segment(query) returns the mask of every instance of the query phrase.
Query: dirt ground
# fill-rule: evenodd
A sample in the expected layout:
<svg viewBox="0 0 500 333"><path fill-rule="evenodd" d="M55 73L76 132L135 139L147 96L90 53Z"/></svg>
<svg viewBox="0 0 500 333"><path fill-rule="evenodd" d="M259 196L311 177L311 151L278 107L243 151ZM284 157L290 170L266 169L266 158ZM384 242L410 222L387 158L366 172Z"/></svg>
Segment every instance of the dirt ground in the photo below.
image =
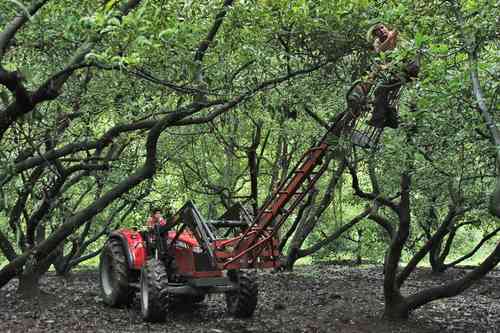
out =
<svg viewBox="0 0 500 333"><path fill-rule="evenodd" d="M226 312L224 298L220 295L214 295L201 304L189 309L170 309L165 323L152 325L143 322L140 317L140 306L137 301L131 308L116 309L105 307L99 294L98 277L97 272L77 272L68 280L50 274L43 282L43 290L54 296L35 302L20 301L15 292L17 282L13 281L0 291L0 332L201 332L214 333L287 332L433 332L500 332L500 270L494 271L477 284L458 297L434 302L414 312L408 321L392 323L379 319L383 308L382 287L383 276L380 267L364 268L327 265L321 266L299 267L293 273L277 273L259 272L259 304L253 318L244 320L231 318ZM428 270L419 269L405 285L404 293L411 293L422 288L440 284L448 280L462 276L466 270L452 270L438 277L432 275Z"/></svg>

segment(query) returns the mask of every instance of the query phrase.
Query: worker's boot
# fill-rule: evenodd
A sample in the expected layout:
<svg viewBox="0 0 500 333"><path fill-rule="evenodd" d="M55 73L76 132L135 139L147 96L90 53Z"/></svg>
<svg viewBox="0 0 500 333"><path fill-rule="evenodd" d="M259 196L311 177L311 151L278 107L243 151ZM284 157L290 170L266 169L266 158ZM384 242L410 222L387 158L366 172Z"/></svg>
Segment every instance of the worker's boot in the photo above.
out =
<svg viewBox="0 0 500 333"><path fill-rule="evenodd" d="M395 129L398 128L399 122L399 121L396 108L392 107L388 107L385 122L385 126L388 127Z"/></svg>
<svg viewBox="0 0 500 333"><path fill-rule="evenodd" d="M366 123L371 126L377 128L383 128L385 124L386 112L384 106L379 104L375 104L373 113L371 119Z"/></svg>

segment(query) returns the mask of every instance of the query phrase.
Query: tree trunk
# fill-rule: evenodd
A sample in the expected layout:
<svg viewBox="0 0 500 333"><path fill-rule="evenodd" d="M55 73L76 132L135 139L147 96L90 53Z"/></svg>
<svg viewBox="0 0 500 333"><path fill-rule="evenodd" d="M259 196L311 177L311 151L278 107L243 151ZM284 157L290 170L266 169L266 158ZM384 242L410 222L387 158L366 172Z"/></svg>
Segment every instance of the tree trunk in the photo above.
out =
<svg viewBox="0 0 500 333"><path fill-rule="evenodd" d="M384 319L397 321L398 320L404 320L408 319L410 311L408 304L406 300L399 292L395 292L391 297L386 297L385 302L385 306L383 316Z"/></svg>
<svg viewBox="0 0 500 333"><path fill-rule="evenodd" d="M64 254L64 242L56 251L55 259L53 263L53 267L56 273L56 275L63 277L67 276L69 272L69 265L68 265L70 257L72 257L76 251L74 249L74 245L71 251L71 253L66 256Z"/></svg>
<svg viewBox="0 0 500 333"><path fill-rule="evenodd" d="M334 199L335 189L347 165L347 163L344 159L339 165L331 177L327 189L320 202L316 207L315 203L318 192L312 193L311 206L307 207L302 220L300 221L290 244L289 254L288 254L285 267L291 270L296 260L304 256L300 250L305 240L318 224L321 216ZM327 160L323 163L330 163L332 157L327 157Z"/></svg>
<svg viewBox="0 0 500 333"><path fill-rule="evenodd" d="M432 272L435 274L439 274L443 273L446 269L446 267L442 261L441 260L441 254L440 254L442 246L442 240L440 240L435 243L432 246L429 252L429 262L431 266Z"/></svg>
<svg viewBox="0 0 500 333"><path fill-rule="evenodd" d="M362 242L363 230L360 228L358 228L357 231L358 239L357 237L356 256L356 265L361 265L362 263Z"/></svg>
<svg viewBox="0 0 500 333"><path fill-rule="evenodd" d="M280 253L282 253L291 236L294 234L298 227L300 222L303 218L305 212L307 212L308 206L309 208L312 204L312 200L314 197L313 193L311 193L306 196L306 201L300 205L296 216L293 222L291 227L288 229L283 237L280 237L280 243L278 249Z"/></svg>
<svg viewBox="0 0 500 333"><path fill-rule="evenodd" d="M19 275L19 284L17 289L17 293L24 299L35 298L39 297L41 292L39 282L40 282L40 278L43 273L38 270L36 260L34 256L30 256L30 257L24 267L23 273Z"/></svg>
<svg viewBox="0 0 500 333"><path fill-rule="evenodd" d="M310 219L310 215L319 192L315 190L311 195L311 205L306 207L302 218L298 225L291 242L283 269L288 271L292 271L295 263L299 257L299 252L302 245L305 240L316 224L315 214Z"/></svg>
<svg viewBox="0 0 500 333"><path fill-rule="evenodd" d="M295 247L294 248L290 248L290 249L287 256L282 265L282 269L286 271L293 271L294 265L296 261L297 261L299 257L298 254L300 249Z"/></svg>
<svg viewBox="0 0 500 333"><path fill-rule="evenodd" d="M489 208L490 213L494 216L500 218L500 175L497 179L496 184L496 188L490 197ZM497 166L498 171L496 172L500 173L500 163L499 161L499 166Z"/></svg>
<svg viewBox="0 0 500 333"><path fill-rule="evenodd" d="M19 294L21 298L25 299L36 298L40 296L41 292L39 283L41 275L37 274L36 272L30 271L23 274L19 276L19 284L17 289L17 293Z"/></svg>
<svg viewBox="0 0 500 333"><path fill-rule="evenodd" d="M27 299L37 297L39 297L43 294L40 288L40 281L41 277L45 275L50 267L57 258L58 251L54 249L47 257L40 261L38 261L34 255L30 255L24 267L23 272L19 276L19 283L17 291L21 296L23 298Z"/></svg>

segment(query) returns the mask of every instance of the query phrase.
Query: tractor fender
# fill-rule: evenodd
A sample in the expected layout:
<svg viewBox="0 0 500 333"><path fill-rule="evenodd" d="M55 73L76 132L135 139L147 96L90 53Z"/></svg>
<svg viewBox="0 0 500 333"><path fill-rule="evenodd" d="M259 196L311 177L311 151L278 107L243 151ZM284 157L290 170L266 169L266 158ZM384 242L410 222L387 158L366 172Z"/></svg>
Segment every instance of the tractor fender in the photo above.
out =
<svg viewBox="0 0 500 333"><path fill-rule="evenodd" d="M146 252L145 243L142 236L139 232L133 230L127 229L123 229L121 230L114 231L110 234L109 239L117 239L121 242L127 261L129 269L140 270L144 264L146 260Z"/></svg>

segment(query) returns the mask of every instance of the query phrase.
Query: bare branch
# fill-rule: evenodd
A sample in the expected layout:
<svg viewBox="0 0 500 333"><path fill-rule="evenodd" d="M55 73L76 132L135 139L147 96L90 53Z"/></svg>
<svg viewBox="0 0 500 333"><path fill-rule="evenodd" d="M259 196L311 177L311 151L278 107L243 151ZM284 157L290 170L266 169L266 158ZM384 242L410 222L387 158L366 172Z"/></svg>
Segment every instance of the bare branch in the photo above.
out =
<svg viewBox="0 0 500 333"><path fill-rule="evenodd" d="M213 41L219 29L222 24L223 20L232 4L233 4L234 0L225 0L222 8L216 16L213 24L208 33L207 37L201 41L197 49L194 59L195 62L202 62L206 52Z"/></svg>
<svg viewBox="0 0 500 333"><path fill-rule="evenodd" d="M399 209L397 205L390 199L380 194L364 192L361 188L359 184L359 180L357 175L357 171L349 162L348 165L349 172L352 178L352 186L354 191L356 195L362 198L371 200L375 200L383 205L388 207L395 212L398 213Z"/></svg>
<svg viewBox="0 0 500 333"><path fill-rule="evenodd" d="M446 267L453 267L462 262L472 257L484 244L485 243L492 238L498 233L500 232L500 226L493 231L482 238L480 242L475 246L473 250L472 250L467 254L446 265Z"/></svg>
<svg viewBox="0 0 500 333"><path fill-rule="evenodd" d="M337 239L344 233L355 225L361 221L371 213L372 209L371 207L367 207L363 212L359 214L350 221L346 223L336 230L331 235L327 237L310 247L299 251L299 257L307 256L316 252L326 245Z"/></svg>
<svg viewBox="0 0 500 333"><path fill-rule="evenodd" d="M398 276L396 281L398 286L401 286L418 264L438 241L442 240L445 235L449 233L450 230L449 227L458 216L463 213L463 209L458 209L454 206L451 206L446 217L441 224L438 230L434 234L426 243L411 259L403 270Z"/></svg>
<svg viewBox="0 0 500 333"><path fill-rule="evenodd" d="M417 294L411 296L407 298L408 305L410 310L413 310L434 300L448 297L452 297L459 294L485 275L500 263L500 241L492 252L478 267L467 274L462 278L440 286L427 289Z"/></svg>

